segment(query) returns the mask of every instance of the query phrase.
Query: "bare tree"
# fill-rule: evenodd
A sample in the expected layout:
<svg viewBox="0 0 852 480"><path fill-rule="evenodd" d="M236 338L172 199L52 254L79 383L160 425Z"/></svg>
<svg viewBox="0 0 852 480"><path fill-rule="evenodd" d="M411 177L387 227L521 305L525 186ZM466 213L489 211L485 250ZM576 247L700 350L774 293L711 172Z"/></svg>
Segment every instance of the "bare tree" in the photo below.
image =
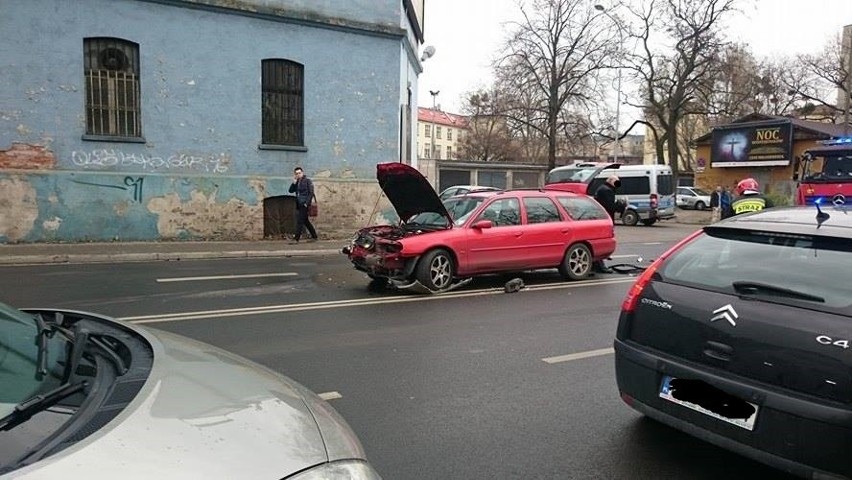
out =
<svg viewBox="0 0 852 480"><path fill-rule="evenodd" d="M697 89L699 109L704 111L710 126L726 123L748 114L759 113L770 115L789 115L802 104L787 86L784 80L788 73L796 69L795 63L789 58L781 58L777 60L756 59L747 45L732 44L725 47L716 57L716 67L701 81L704 85Z"/></svg>
<svg viewBox="0 0 852 480"><path fill-rule="evenodd" d="M677 179L683 159L678 139L678 129L686 116L701 111L701 89L707 86L706 78L711 74L718 61L718 53L726 46L720 34L720 24L725 15L733 11L734 0L645 0L639 7L627 7L636 26L631 35L639 45L638 52L628 56L628 67L640 82L643 95L642 102L636 106L644 109L655 144L658 162L663 163L667 153L674 176ZM661 48L656 35L662 36L669 49Z"/></svg>
<svg viewBox="0 0 852 480"><path fill-rule="evenodd" d="M812 107L820 108L834 119L839 118L845 113L846 103L842 99L852 97L852 92L850 87L852 74L851 62L844 54L841 38L839 34L834 41L829 42L820 54L803 54L796 57L797 68L790 68L782 78L789 93L803 100Z"/></svg>
<svg viewBox="0 0 852 480"><path fill-rule="evenodd" d="M498 77L508 84L516 101L510 104L506 114L512 121L547 140L548 168L554 168L561 120L565 118L564 112L573 108L586 111L585 104L595 98L598 87L596 72L613 67L610 63L618 49L612 25L601 12L594 9L592 0L532 0L528 2L518 2L524 19L514 24L513 33L504 47L504 53L496 66Z"/></svg>
<svg viewBox="0 0 852 480"><path fill-rule="evenodd" d="M469 119L469 126L467 134L460 141L458 155L463 158L485 161L502 161L517 160L520 155L520 149L514 141L505 118L502 113L504 109L501 103L501 94L494 88L492 91L480 90L469 95L462 109Z"/></svg>

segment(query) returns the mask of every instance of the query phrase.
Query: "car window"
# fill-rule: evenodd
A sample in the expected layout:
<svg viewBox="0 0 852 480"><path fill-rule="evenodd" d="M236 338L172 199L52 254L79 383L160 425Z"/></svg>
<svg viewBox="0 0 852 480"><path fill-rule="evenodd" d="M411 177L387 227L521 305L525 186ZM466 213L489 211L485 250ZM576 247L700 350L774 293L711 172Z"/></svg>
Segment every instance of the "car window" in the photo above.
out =
<svg viewBox="0 0 852 480"><path fill-rule="evenodd" d="M610 218L608 214L599 203L588 197L580 197L560 196L556 198L573 220L581 220L604 219Z"/></svg>
<svg viewBox="0 0 852 480"><path fill-rule="evenodd" d="M36 375L38 364L37 325L33 317L0 303L0 386L0 418L10 413L16 404L40 394L48 392L61 384L63 366L60 362L65 352L65 340L59 335L54 335L46 339L47 345L47 375Z"/></svg>
<svg viewBox="0 0 852 480"><path fill-rule="evenodd" d="M849 273L852 269L852 242L826 239L819 237L766 233L740 233L716 233L701 236L677 252L664 265L660 272L665 281L680 283L731 293L735 293L732 285L734 281L759 283L825 298L825 303L806 302L808 307L816 309L840 310L849 315L852 302L848 285ZM789 300L801 304L803 300ZM786 298L778 301L787 302Z"/></svg>
<svg viewBox="0 0 852 480"><path fill-rule="evenodd" d="M669 172L665 174L657 174L657 193L660 195L671 195L673 192L673 185L672 176Z"/></svg>
<svg viewBox="0 0 852 480"><path fill-rule="evenodd" d="M697 195L706 196L710 196L710 192L700 189L694 189L695 194Z"/></svg>
<svg viewBox="0 0 852 480"><path fill-rule="evenodd" d="M678 188L677 193L678 195L687 196L693 196L693 194L689 189L683 188Z"/></svg>
<svg viewBox="0 0 852 480"><path fill-rule="evenodd" d="M645 195L651 193L650 188L650 179L646 175L641 177L624 177L620 178L621 182L621 186L616 191L617 194L624 195L636 195L640 194Z"/></svg>
<svg viewBox="0 0 852 480"><path fill-rule="evenodd" d="M506 198L496 200L486 207L475 221L486 220L490 220L495 227L516 225L520 225L520 205L517 198Z"/></svg>
<svg viewBox="0 0 852 480"><path fill-rule="evenodd" d="M523 200L526 212L528 224L555 222L562 221L561 216L555 203L550 198L544 197L525 197Z"/></svg>

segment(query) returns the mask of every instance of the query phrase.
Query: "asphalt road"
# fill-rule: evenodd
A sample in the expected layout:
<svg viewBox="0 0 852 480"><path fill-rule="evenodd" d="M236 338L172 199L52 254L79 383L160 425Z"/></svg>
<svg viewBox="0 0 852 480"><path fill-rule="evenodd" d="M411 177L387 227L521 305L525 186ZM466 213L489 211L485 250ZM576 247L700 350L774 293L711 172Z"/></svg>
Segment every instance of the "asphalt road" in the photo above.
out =
<svg viewBox="0 0 852 480"><path fill-rule="evenodd" d="M632 280L613 273L582 282L564 283L555 271L523 274L528 288L513 294L502 293L503 275L483 278L455 292L432 297L367 290L367 277L351 269L342 257L0 267L1 300L19 307L54 306L94 311L195 338L228 349L292 377L316 392L326 394L359 435L372 462L386 479L508 478L647 479L786 478L778 472L641 417L621 402L616 388L611 347L620 304ZM656 242L651 229L641 229L644 236L631 243L622 240L614 262L654 258L684 233L659 228Z"/></svg>

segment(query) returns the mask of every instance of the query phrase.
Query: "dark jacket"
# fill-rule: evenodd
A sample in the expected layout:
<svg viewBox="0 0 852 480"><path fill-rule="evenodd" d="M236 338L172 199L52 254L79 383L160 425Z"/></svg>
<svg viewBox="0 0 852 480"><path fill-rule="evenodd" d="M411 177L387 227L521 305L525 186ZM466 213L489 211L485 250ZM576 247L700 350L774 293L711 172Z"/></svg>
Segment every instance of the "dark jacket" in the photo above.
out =
<svg viewBox="0 0 852 480"><path fill-rule="evenodd" d="M616 192L614 187L608 183L604 183L599 186L595 192L594 197L597 202L600 203L613 219L617 210L616 201Z"/></svg>
<svg viewBox="0 0 852 480"><path fill-rule="evenodd" d="M310 204L312 199L314 196L314 189L312 181L304 175L299 182L294 182L290 185L289 190L290 193L295 193L298 205L306 205Z"/></svg>
<svg viewBox="0 0 852 480"><path fill-rule="evenodd" d="M720 197L721 193L717 191L714 190L711 194L710 199L710 207L713 208L720 207Z"/></svg>
<svg viewBox="0 0 852 480"><path fill-rule="evenodd" d="M732 214L735 215L752 212L760 211L766 208L770 208L774 206L772 201L762 195L754 193L756 194L745 194L736 199L731 205Z"/></svg>

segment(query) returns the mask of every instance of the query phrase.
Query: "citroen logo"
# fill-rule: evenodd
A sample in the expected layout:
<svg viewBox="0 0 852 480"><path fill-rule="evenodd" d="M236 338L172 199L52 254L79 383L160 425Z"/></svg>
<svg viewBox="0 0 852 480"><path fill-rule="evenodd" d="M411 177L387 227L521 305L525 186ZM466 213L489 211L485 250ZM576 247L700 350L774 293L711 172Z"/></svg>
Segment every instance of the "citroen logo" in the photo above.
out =
<svg viewBox="0 0 852 480"><path fill-rule="evenodd" d="M832 204L836 206L841 206L845 205L846 199L844 195L838 193L832 197Z"/></svg>
<svg viewBox="0 0 852 480"><path fill-rule="evenodd" d="M734 308L733 308L731 304L728 304L713 311L714 316L709 321L714 322L720 320L725 320L731 324L732 326L736 326L736 319L738 319L738 315Z"/></svg>

